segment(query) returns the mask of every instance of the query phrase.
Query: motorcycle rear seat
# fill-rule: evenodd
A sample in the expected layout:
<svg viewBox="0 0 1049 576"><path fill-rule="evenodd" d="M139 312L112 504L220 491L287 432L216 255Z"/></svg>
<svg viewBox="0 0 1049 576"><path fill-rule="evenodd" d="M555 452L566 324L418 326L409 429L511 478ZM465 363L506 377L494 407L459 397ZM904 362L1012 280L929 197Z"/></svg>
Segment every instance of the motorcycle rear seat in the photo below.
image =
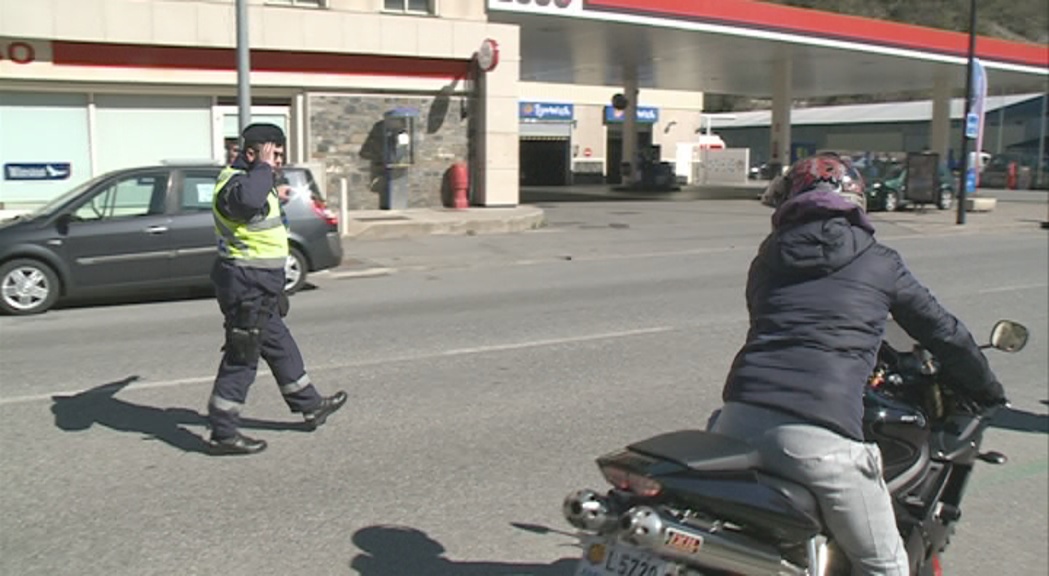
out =
<svg viewBox="0 0 1049 576"><path fill-rule="evenodd" d="M805 487L762 470L759 456L756 450L746 442L719 434L698 430L681 430L655 436L628 446L629 450L643 455L677 463L699 473L697 477L698 484L692 484L693 489L704 494L705 510L734 521L759 527L778 538L791 541L802 541L819 532L822 526L819 505L812 492Z"/></svg>
<svg viewBox="0 0 1049 576"><path fill-rule="evenodd" d="M700 472L721 472L744 471L758 467L759 461L758 454L752 446L743 441L719 434L698 430L682 430L662 434L628 445L629 450L646 455L674 462Z"/></svg>

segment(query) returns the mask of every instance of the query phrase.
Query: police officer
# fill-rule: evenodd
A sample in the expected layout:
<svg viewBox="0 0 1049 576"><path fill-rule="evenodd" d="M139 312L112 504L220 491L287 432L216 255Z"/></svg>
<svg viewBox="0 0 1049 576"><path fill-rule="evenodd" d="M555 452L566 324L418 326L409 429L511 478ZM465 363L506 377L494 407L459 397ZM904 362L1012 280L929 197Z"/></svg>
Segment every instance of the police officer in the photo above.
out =
<svg viewBox="0 0 1049 576"><path fill-rule="evenodd" d="M209 447L211 454L255 454L267 448L264 441L245 436L238 431L239 417L249 388L254 381L260 356L268 364L286 403L293 413L301 413L309 429L315 429L346 402L347 396L342 390L330 397L322 397L311 382L298 347L282 318L287 313L288 303L284 290L288 240L286 221L275 185L275 173L283 164L285 136L281 128L271 124L251 124L241 134L241 151L234 161L221 172L216 185L212 205L219 253L211 274L220 309L224 317L225 343L208 408L208 417L211 428Z"/></svg>

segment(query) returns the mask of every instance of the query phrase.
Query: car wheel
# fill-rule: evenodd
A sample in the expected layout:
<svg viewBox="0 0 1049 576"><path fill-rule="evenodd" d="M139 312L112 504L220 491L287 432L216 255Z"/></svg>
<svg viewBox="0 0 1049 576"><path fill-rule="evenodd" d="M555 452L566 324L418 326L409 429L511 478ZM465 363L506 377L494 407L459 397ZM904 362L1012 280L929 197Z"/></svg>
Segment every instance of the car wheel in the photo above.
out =
<svg viewBox="0 0 1049 576"><path fill-rule="evenodd" d="M939 209L943 210L947 210L951 208L953 200L953 195L952 191L948 190L942 190L940 194L940 199L938 205Z"/></svg>
<svg viewBox="0 0 1049 576"><path fill-rule="evenodd" d="M7 262L0 267L0 312L11 315L27 315L43 313L54 305L60 293L60 286L56 273L47 265L37 260L27 259L18 259Z"/></svg>
<svg viewBox="0 0 1049 576"><path fill-rule="evenodd" d="M883 204L883 209L888 212L893 212L897 210L899 206L899 202L898 193L894 191L889 191L885 193Z"/></svg>
<svg viewBox="0 0 1049 576"><path fill-rule="evenodd" d="M290 247L285 267L286 282L284 288L286 294L292 294L298 291L305 285L308 272L308 263L301 251L294 247Z"/></svg>

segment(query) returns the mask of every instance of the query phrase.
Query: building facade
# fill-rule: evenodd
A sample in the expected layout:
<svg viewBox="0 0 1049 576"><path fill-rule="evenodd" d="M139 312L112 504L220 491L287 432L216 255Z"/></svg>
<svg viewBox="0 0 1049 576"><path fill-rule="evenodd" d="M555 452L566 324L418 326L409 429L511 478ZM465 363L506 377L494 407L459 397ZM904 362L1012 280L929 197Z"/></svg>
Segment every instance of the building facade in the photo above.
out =
<svg viewBox="0 0 1049 576"><path fill-rule="evenodd" d="M928 100L863 104L794 109L792 115L792 158L823 149L881 154L903 154L928 150L933 147L930 132L933 103ZM989 154L1020 152L1037 155L1039 139L1045 137L1049 123L1044 93L988 96L983 132L982 151ZM767 161L770 155L768 144L772 113L763 110L737 113L710 115L714 128L730 147L750 148L752 161L757 164ZM950 104L950 124L946 160L953 165L957 160L964 127L964 100L955 97Z"/></svg>
<svg viewBox="0 0 1049 576"><path fill-rule="evenodd" d="M289 137L289 161L314 166L330 196L345 180L351 209L376 208L384 176L383 118L392 109L414 111L413 163L408 169L410 207L438 204L443 175L455 162L470 161L473 174L473 202L482 206L514 205L517 200L517 66L517 27L488 23L482 4L468 0L249 0L252 120L274 122L284 127ZM235 21L234 0L0 0L0 158L4 165L44 165L50 169L36 179L0 179L0 201L9 207L40 203L88 179L114 169L174 160L221 161L237 134ZM497 39L500 53L498 67L488 72L479 71L473 58L486 39Z"/></svg>
<svg viewBox="0 0 1049 576"><path fill-rule="evenodd" d="M350 210L379 208L388 161L383 118L394 110L412 115L412 161L407 170L408 207L440 206L449 167L458 162L469 163L473 206L516 206L519 185L618 181L621 118L608 105L614 88L527 83L519 81L519 26L489 22L483 2L476 0L248 0L251 59L252 120L282 125L289 137L289 162L310 165L330 199L337 201L343 189ZM6 168L0 183L0 208L33 207L110 170L169 161L223 161L238 132L235 1L229 0L0 0L0 161ZM702 108L702 94L643 90L639 115L643 143L663 144L663 159L673 159L673 142L693 140ZM492 70L481 70L475 57L487 39L496 41L499 59ZM18 167L47 167L9 178Z"/></svg>

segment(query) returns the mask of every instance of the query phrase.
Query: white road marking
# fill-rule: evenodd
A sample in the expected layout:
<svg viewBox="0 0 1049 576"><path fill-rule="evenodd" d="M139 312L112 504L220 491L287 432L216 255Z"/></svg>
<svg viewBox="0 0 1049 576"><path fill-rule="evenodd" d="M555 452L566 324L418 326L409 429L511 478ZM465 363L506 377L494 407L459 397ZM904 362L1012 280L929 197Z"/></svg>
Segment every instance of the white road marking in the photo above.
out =
<svg viewBox="0 0 1049 576"><path fill-rule="evenodd" d="M340 279L353 278L367 278L385 276L395 273L396 269L385 267L374 267L360 270L332 271L328 276L330 278Z"/></svg>
<svg viewBox="0 0 1049 576"><path fill-rule="evenodd" d="M1041 289L1049 287L1049 284L1040 283L1038 284L1026 284L989 288L976 291L976 294L985 294L1016 291L1037 289Z"/></svg>
<svg viewBox="0 0 1049 576"><path fill-rule="evenodd" d="M414 354L370 360L306 367L312 372L330 370L358 368L393 363L412 362L467 355L478 355L488 353L554 346L602 340L608 340L633 337L667 332L677 329L672 326L658 326L631 330L591 334L569 337L536 340L512 343L453 349L430 353ZM175 387L184 385L210 383L215 378L211 376L205 376L129 384L128 388L137 390ZM51 400L53 396L70 396L85 392L86 390L56 391L48 393L4 398L0 398L0 406L12 405ZM267 368L259 367L257 377L270 376L271 372Z"/></svg>

